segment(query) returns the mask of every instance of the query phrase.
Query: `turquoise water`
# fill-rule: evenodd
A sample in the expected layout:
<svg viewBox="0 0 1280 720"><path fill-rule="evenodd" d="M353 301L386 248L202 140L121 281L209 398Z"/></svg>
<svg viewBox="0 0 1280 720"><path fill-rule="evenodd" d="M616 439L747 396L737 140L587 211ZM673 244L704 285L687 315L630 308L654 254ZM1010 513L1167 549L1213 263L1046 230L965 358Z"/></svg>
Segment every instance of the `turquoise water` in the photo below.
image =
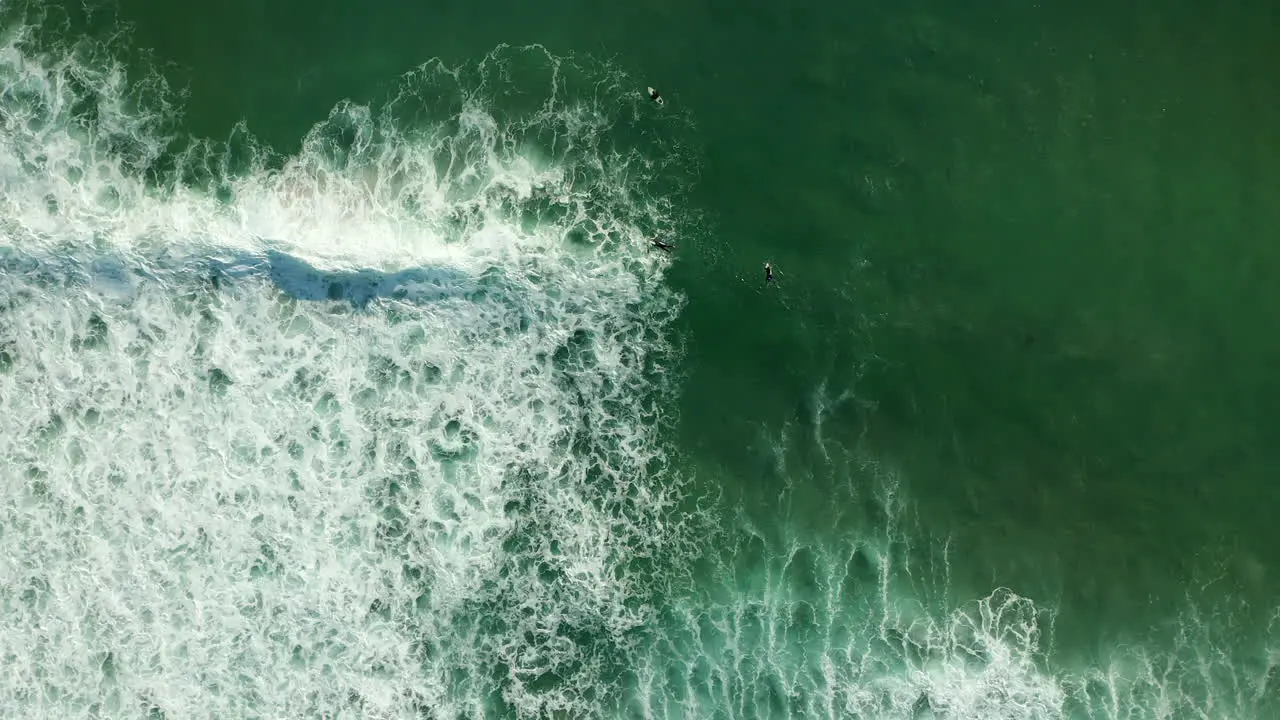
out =
<svg viewBox="0 0 1280 720"><path fill-rule="evenodd" d="M5 491L0 502L0 713L6 717L1269 718L1280 712L1274 522L1280 454L1266 429L1279 408L1279 312L1280 100L1267 68L1279 67L1280 27L1270 4L1071 4L716 5L223 3L188 7L123 0L108 7L5 2L0 60L0 455ZM645 245L656 234L678 246L670 256Z"/></svg>

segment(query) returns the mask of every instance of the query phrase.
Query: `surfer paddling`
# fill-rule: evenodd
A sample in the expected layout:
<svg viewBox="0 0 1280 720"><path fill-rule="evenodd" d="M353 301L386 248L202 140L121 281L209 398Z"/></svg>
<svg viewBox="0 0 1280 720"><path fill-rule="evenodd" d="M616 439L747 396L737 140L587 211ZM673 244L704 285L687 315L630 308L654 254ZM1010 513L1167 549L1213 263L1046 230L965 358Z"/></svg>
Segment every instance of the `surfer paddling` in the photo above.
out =
<svg viewBox="0 0 1280 720"><path fill-rule="evenodd" d="M647 89L650 99L660 105L663 105L665 101L664 100L657 90L652 87L648 87Z"/></svg>
<svg viewBox="0 0 1280 720"><path fill-rule="evenodd" d="M771 263L767 262L764 264L766 284L772 283L774 279Z"/></svg>
<svg viewBox="0 0 1280 720"><path fill-rule="evenodd" d="M651 238L649 241L652 246L669 253L675 248L675 247L656 238Z"/></svg>

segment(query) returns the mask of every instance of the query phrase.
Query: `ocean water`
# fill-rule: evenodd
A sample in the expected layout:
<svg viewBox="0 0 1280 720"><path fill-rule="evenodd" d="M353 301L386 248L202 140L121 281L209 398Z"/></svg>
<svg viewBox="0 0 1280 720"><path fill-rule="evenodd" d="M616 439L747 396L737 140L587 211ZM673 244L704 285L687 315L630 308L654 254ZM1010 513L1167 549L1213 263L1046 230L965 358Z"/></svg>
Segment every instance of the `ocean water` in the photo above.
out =
<svg viewBox="0 0 1280 720"><path fill-rule="evenodd" d="M1280 715L1280 583L1274 570L1280 453L1269 428L1280 409L1279 357L1280 93L1263 68L1280 67L1278 18L1268 3L1135 7L999 3L981 11L935 0L894 5L447 4L2 2L0 22L0 716L30 718L1268 718Z"/></svg>

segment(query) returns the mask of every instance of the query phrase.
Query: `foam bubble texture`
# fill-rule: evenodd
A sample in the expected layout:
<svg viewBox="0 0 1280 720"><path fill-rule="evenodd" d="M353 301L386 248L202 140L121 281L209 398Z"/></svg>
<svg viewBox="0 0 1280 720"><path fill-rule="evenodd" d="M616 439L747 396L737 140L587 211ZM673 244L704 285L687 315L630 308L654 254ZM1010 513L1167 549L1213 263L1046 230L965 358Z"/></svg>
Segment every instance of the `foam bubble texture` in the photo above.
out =
<svg viewBox="0 0 1280 720"><path fill-rule="evenodd" d="M907 511L891 477L882 476L874 502L888 513L890 523L882 535L853 540L820 540L807 533L783 530L783 538L753 529L751 523L723 531L714 546L733 549L708 558L713 578L700 602L673 604L662 623L669 631L641 665L634 695L635 705L645 717L838 718L1062 718L1067 691L1060 678L1045 670L1044 639L1053 621L1029 599L1003 589L977 601L950 608L945 551L929 568L913 565L909 534L897 526ZM870 488L837 493L831 503L853 506Z"/></svg>
<svg viewBox="0 0 1280 720"><path fill-rule="evenodd" d="M0 717L158 717L1133 718L1274 717L1276 653L1253 658L1244 630L1191 611L1167 649L1121 648L1086 669L1053 666L1051 615L1007 589L955 607L933 585L949 576L945 551L936 568L911 565L927 534L895 527L906 506L886 483L884 535L802 532L809 519L766 533L689 514L688 490L658 437L673 388L662 367L675 362L667 331L683 300L661 284L668 257L645 249L642 235L685 232L693 225L681 198L697 168L672 139L686 122L673 107L659 113L616 72L529 48L500 48L473 67L430 63L407 75L392 99L372 107L341 103L305 136L301 152L284 158L259 145L245 126L218 143L176 134L177 102L159 75L130 78L105 46L49 44L38 24L9 23L0 48ZM823 414L839 402L820 390L811 424L818 454L837 468L861 463L824 434ZM854 504L880 480L859 475L825 505ZM808 481L776 454L791 493ZM1261 644L1276 648L1274 622Z"/></svg>
<svg viewBox="0 0 1280 720"><path fill-rule="evenodd" d="M1270 718L1280 706L1275 647L1280 647L1275 618L1263 628L1235 624L1232 608L1221 608L1210 617L1190 604L1186 612L1124 646L1102 647L1094 657L1060 657L1053 653L1055 614L1031 599L1003 587L977 600L953 603L947 583L949 561L944 550L936 568L914 564L909 535L891 528L884 536L834 542L800 534L780 545L748 529L726 531L707 545L726 549L709 559L699 595L664 606L660 621L663 631L636 661L636 677L626 701L632 715L648 718L881 718L897 720L985 719L1018 720L1177 720L1183 718Z"/></svg>
<svg viewBox="0 0 1280 720"><path fill-rule="evenodd" d="M973 560L955 557L949 543L916 517L896 472L831 430L832 411L855 397L845 392L834 396L819 382L809 416L760 433L763 443L748 456L786 476L787 484L777 496L762 497L759 508L747 501L703 543L710 550L698 561L698 591L662 607L661 633L637 660L636 677L626 702L634 716L665 719L693 717L740 718L1035 719L1174 720L1180 718L1271 718L1280 709L1278 612L1260 624L1251 621L1243 600L1226 603L1198 600L1189 589L1185 612L1151 629L1137 629L1126 643L1099 643L1095 651L1081 651L1090 639L1057 637L1057 612L1050 603L1002 587L978 598L951 584L953 562ZM817 466L795 461L806 455L831 461ZM1204 595L1220 599L1221 588Z"/></svg>
<svg viewBox="0 0 1280 720"><path fill-rule="evenodd" d="M668 199L645 194L646 158L603 137L627 117L606 76L533 49L499 49L473 77L433 64L413 74L382 113L345 103L313 130L296 158L273 158L239 128L228 143L190 142L176 152L127 98L119 65L96 53L88 66L73 53L37 61L20 36L0 53L7 142L0 151L0 261L0 457L5 468L0 513L1 715L26 717L487 716L596 713L617 685L621 663L652 617L663 557L681 555L680 487L655 436L668 383L654 365L668 350L663 331L681 302L659 283L664 259L645 250L638 221L662 223ZM491 108L508 65L536 68L547 85L546 104L509 118ZM446 117L412 126L404 114L444 106ZM597 95L574 94L572 80L586 73Z"/></svg>
<svg viewBox="0 0 1280 720"><path fill-rule="evenodd" d="M61 290L7 308L0 451L11 471L0 513L4 566L4 639L11 676L44 693L49 708L78 707L148 698L169 713L311 712L344 705L352 691L368 709L402 709L415 692L438 709L472 693L453 688L455 671L510 674L501 680L518 706L541 702L524 685L549 673L595 686L591 654L616 651L650 615L627 561L664 551L661 524L672 508L671 491L646 486L644 470L662 459L644 430L645 411L627 396L626 378L643 359L626 349L627 333L577 336L536 328L518 334L502 300L437 302L428 309L402 304L369 315L287 299L255 282L219 291L140 288L126 305L109 305ZM480 612L505 629L458 634Z"/></svg>

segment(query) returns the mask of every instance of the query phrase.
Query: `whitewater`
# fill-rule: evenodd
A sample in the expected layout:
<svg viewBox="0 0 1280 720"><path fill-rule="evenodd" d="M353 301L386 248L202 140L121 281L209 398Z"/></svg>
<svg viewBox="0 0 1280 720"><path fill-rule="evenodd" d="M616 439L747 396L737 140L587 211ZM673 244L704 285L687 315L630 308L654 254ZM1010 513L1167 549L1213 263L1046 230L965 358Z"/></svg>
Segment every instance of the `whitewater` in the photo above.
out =
<svg viewBox="0 0 1280 720"><path fill-rule="evenodd" d="M0 72L0 716L32 718L345 717L994 718L1247 716L1267 701L1272 660L1243 670L1194 618L1183 625L1187 640L1166 656L1129 648L1101 667L1051 667L1052 614L1008 589L953 603L947 547L914 525L897 476L864 452L820 435L822 415L849 399L818 396L815 441L833 467L856 467L832 502L874 506L882 521L839 535L737 523L668 438L680 381L679 313L687 299L663 282L672 258L647 244L656 235L686 240L701 227L688 198L699 160L672 137L690 118L652 103L615 67L534 48L500 47L475 64L428 63L406 74L385 103L340 102L286 155L261 145L244 124L217 142L182 134L180 98L154 70L137 76L105 43L60 40L35 21L6 27Z"/></svg>

